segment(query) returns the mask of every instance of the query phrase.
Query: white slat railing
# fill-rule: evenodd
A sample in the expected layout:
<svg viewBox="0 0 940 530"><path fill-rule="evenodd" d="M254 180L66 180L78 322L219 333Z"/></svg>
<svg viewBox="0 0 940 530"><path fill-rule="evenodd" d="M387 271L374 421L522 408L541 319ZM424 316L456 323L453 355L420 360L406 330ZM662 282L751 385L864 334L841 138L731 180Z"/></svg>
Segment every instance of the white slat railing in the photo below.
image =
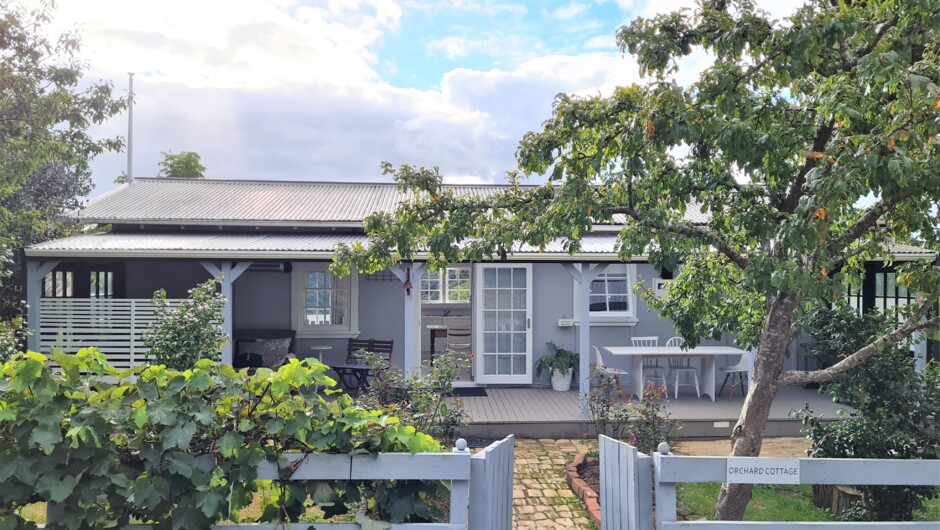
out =
<svg viewBox="0 0 940 530"><path fill-rule="evenodd" d="M40 321L39 332L41 352L49 353L54 346L70 354L86 347L95 347L105 355L111 365L117 368L126 368L145 363L147 359L147 350L140 336L155 319L154 308L150 299L87 299L45 298L40 301ZM171 299L166 301L171 308L177 306L181 300Z"/></svg>

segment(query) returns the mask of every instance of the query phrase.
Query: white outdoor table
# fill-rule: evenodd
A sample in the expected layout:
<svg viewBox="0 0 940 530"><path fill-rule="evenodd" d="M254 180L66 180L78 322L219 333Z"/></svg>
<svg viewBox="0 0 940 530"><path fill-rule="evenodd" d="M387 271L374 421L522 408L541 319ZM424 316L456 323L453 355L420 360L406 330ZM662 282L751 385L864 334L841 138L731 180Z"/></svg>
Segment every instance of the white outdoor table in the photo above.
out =
<svg viewBox="0 0 940 530"><path fill-rule="evenodd" d="M747 351L729 346L699 346L685 350L679 347L646 347L624 346L610 346L602 348L612 355L631 357L631 368L632 392L640 398L643 390L643 357L649 357L664 358L685 356L702 359L702 376L703 394L707 394L715 402L716 371L715 364L715 356L728 355L748 355Z"/></svg>

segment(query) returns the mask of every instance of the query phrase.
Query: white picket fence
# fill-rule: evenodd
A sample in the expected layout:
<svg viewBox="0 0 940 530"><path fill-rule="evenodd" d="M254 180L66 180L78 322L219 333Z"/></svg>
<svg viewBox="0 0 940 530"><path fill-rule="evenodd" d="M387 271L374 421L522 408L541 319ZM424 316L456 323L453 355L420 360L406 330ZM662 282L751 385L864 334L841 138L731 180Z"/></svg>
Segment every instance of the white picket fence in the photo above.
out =
<svg viewBox="0 0 940 530"><path fill-rule="evenodd" d="M40 317L39 334L41 351L48 353L53 347L72 353L86 347L95 347L105 355L111 365L119 369L132 367L147 362L147 350L140 336L155 319L154 308L150 299L90 299L44 298L40 302ZM180 299L168 299L168 307L178 306Z"/></svg>
<svg viewBox="0 0 940 530"><path fill-rule="evenodd" d="M656 530L700 529L705 530L740 530L744 528L758 528L806 530L823 529L887 529L892 528L936 530L938 522L792 522L678 521L676 510L676 483L725 483L728 479L730 457L710 457L680 456L669 454L668 445L662 444L661 451L652 455L653 489L649 487L650 468L645 464L650 458L639 453L631 445L601 436L600 443L602 530L635 530L652 528L651 516L654 511L652 493L655 492L655 512ZM761 467L761 462L772 462L773 467L781 463L791 469L797 470L794 484L813 484L940 486L940 460L844 459L775 459L753 458L733 460L731 468L745 459L749 468Z"/></svg>
<svg viewBox="0 0 940 530"><path fill-rule="evenodd" d="M448 523L400 523L389 526L393 530L510 530L512 526L512 498L514 437L510 435L471 456L465 440L459 439L452 453L387 453L378 455L304 454L291 453L283 455L286 465L295 468L288 480L304 481L309 480L339 481L344 480L442 480L451 482L450 512ZM355 523L290 523L291 530L360 530L360 525ZM212 525L213 530L283 530L286 526L273 523ZM257 469L257 479L278 480L278 465L264 461ZM48 521L55 522L61 518L54 506L49 506ZM126 529L147 530L153 528L147 525L129 525Z"/></svg>

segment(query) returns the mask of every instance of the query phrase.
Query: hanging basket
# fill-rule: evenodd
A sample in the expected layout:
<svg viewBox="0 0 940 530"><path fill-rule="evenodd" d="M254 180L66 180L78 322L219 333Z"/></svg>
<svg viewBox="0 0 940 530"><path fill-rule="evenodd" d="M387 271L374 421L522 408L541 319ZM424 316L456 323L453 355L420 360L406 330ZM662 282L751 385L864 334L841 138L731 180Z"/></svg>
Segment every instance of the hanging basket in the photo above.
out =
<svg viewBox="0 0 940 530"><path fill-rule="evenodd" d="M569 391L572 383L573 370L569 369L568 371L562 372L558 370L552 370L551 382L553 390L558 391Z"/></svg>

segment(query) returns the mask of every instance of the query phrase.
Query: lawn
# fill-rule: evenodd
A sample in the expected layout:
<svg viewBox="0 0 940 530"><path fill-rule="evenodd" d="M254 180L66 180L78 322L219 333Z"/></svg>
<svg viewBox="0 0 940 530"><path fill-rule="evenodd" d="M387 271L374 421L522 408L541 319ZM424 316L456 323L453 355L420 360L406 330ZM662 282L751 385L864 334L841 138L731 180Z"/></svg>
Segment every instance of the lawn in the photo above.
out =
<svg viewBox="0 0 940 530"><path fill-rule="evenodd" d="M829 512L818 508L812 504L812 496L811 487L807 485L754 485L752 500L745 511L745 521L835 521ZM686 483L677 485L677 497L693 514L686 518L701 518L712 519L721 484L713 483Z"/></svg>

